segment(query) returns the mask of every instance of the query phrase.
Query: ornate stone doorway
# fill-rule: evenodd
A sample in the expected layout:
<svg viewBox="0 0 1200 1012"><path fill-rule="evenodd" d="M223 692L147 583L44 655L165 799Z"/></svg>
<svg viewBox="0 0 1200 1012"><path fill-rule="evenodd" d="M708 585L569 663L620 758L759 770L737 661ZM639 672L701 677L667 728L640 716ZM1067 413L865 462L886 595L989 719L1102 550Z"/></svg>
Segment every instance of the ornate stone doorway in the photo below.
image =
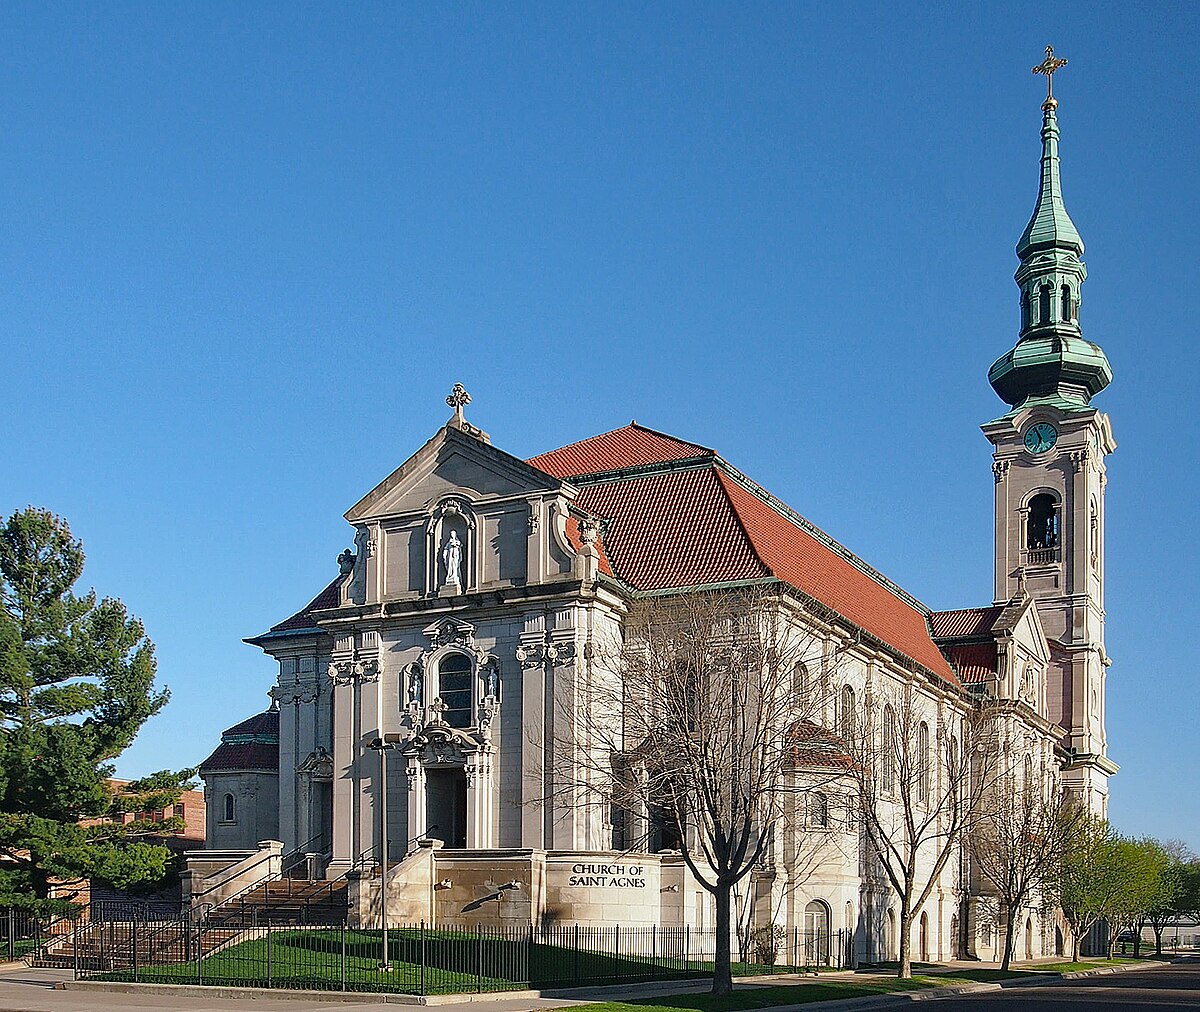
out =
<svg viewBox="0 0 1200 1012"><path fill-rule="evenodd" d="M426 790L426 837L441 840L446 848L465 848L467 844L467 780L465 770L461 768L429 768L425 770Z"/></svg>

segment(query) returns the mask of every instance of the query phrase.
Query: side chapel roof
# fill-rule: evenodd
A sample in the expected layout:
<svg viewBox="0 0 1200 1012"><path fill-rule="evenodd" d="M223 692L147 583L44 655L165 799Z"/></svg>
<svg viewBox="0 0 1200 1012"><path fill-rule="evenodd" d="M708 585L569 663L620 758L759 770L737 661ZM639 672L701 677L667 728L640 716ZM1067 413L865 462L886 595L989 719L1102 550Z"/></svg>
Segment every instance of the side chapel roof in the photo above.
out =
<svg viewBox="0 0 1200 1012"><path fill-rule="evenodd" d="M1006 610L1005 605L990 606L930 613L930 624L934 639L955 665L963 682L969 684L987 681L996 674L998 659L994 630Z"/></svg>
<svg viewBox="0 0 1200 1012"><path fill-rule="evenodd" d="M274 772L278 771L279 735L279 711L273 707L234 725L223 732L220 745L199 767L201 775L214 772L235 771L259 771Z"/></svg>

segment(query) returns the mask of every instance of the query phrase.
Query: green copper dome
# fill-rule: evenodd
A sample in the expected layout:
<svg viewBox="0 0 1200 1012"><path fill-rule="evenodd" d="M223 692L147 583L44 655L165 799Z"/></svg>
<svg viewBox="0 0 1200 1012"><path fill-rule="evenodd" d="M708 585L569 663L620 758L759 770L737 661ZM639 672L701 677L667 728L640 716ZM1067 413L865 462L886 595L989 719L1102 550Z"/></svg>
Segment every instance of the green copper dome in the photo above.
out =
<svg viewBox="0 0 1200 1012"><path fill-rule="evenodd" d="M1022 340L989 368L988 379L999 396L1014 408L1029 398L1044 398L1057 396L1078 406L1084 406L1111 382L1112 370L1104 352L1098 345L1079 337L1048 335Z"/></svg>
<svg viewBox="0 0 1200 1012"><path fill-rule="evenodd" d="M1105 388L1112 379L1112 369L1102 349L1082 336L1079 318L1082 284L1087 274L1082 258L1084 244L1063 203L1059 167L1057 101L1049 95L1043 106L1041 178L1035 209L1016 247L1020 263L1014 276L1021 293L1021 326L1017 345L993 364L988 375L994 391L1014 409L1031 399L1058 402L1064 409L1086 407L1093 396Z"/></svg>

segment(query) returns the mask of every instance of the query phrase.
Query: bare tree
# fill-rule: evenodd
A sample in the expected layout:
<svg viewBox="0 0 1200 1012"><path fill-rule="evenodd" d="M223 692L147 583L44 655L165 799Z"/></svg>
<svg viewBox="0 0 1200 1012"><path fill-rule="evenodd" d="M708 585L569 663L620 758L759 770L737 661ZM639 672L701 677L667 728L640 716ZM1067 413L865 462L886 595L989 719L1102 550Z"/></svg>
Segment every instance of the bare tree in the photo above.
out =
<svg viewBox="0 0 1200 1012"><path fill-rule="evenodd" d="M623 637L593 644L590 670L559 727L569 727L569 739L555 745L558 804L618 810L627 827L626 848L655 836L658 847L678 849L691 875L714 898L716 947L712 993L725 995L732 990L731 957L734 888L760 863L772 837L794 839L800 831L795 798L810 785L797 764L796 727L822 713L832 658L813 618L782 584L773 584L634 600L623 623Z"/></svg>
<svg viewBox="0 0 1200 1012"><path fill-rule="evenodd" d="M860 709L839 715L839 730L850 760L849 769L856 783L863 830L890 886L899 898L899 977L912 975L911 928L914 915L926 902L966 832L978 818L983 799L994 783L1000 763L994 705L945 697L939 711L936 692L922 692L912 680L903 683L876 685Z"/></svg>
<svg viewBox="0 0 1200 1012"><path fill-rule="evenodd" d="M1057 878L1072 831L1082 817L1081 809L1066 798L1052 781L1048 782L1030 762L1019 778L1014 770L1007 770L996 779L995 787L985 799L969 837L970 850L974 866L993 888L999 904L1003 926L1002 969L1009 970L1018 911L1036 897L1044 901L1057 897Z"/></svg>

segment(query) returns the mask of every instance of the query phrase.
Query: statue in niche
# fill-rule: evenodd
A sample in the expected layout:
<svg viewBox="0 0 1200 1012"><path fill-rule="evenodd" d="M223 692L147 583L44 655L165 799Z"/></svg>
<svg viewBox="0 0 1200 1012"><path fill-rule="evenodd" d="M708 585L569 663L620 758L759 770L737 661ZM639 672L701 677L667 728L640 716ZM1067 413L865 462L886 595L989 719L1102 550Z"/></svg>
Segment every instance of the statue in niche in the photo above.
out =
<svg viewBox="0 0 1200 1012"><path fill-rule="evenodd" d="M460 588L463 586L462 573L462 566L463 544L459 539L456 531L452 530L442 550L442 558L446 572L446 585L452 584Z"/></svg>
<svg viewBox="0 0 1200 1012"><path fill-rule="evenodd" d="M414 666L410 672L409 679L409 691L410 701L419 706L423 704L423 674L422 669L418 666Z"/></svg>
<svg viewBox="0 0 1200 1012"><path fill-rule="evenodd" d="M494 699L499 699L499 689L498 672L494 663L487 666L485 673L485 695Z"/></svg>

